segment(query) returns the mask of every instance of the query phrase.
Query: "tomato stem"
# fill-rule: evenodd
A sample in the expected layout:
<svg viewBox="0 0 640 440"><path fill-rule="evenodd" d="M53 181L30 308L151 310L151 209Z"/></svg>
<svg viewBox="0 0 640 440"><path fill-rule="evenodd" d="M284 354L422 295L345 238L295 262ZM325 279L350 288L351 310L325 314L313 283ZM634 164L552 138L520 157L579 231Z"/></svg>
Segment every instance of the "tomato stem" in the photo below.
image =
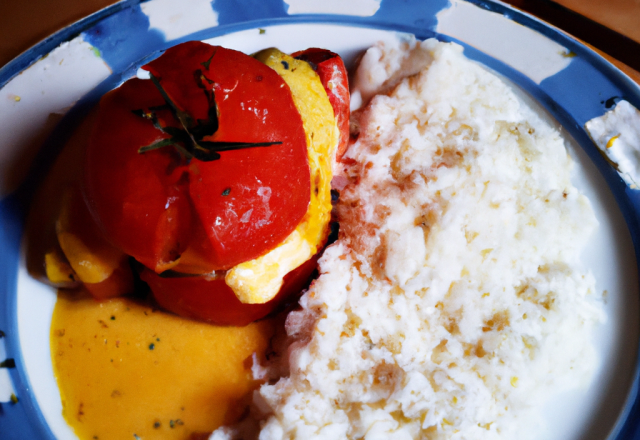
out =
<svg viewBox="0 0 640 440"><path fill-rule="evenodd" d="M138 153L143 154L150 151L170 146L175 147L188 162L193 158L205 162L221 159L219 151L228 151L259 147L265 147L282 144L282 142L258 142L254 143L246 142L203 141L203 137L212 135L218 130L217 107L214 94L204 84L203 79L210 83L214 83L209 80L198 70L195 76L199 87L203 89L209 103L208 120L199 119L195 125L190 113L180 109L170 97L156 76L150 75L151 80L165 101L166 105L151 107L147 109L132 110L135 115L151 121L157 129L172 136L139 148ZM162 126L155 111L169 109L176 120L180 122L182 129L168 126ZM201 64L207 69L211 59Z"/></svg>

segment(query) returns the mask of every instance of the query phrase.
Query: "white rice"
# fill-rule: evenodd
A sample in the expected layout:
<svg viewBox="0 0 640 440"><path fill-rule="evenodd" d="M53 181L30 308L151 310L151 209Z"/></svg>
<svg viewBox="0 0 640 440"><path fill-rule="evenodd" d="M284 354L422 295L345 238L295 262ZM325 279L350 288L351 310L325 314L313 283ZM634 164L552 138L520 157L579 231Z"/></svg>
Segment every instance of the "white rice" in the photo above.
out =
<svg viewBox="0 0 640 440"><path fill-rule="evenodd" d="M321 274L301 300L301 308L287 317L288 349L284 370L272 366L271 374L285 375L256 392L252 420L260 420L260 440L281 439L524 439L536 431L527 427L539 422L534 411L551 393L586 385L598 363L590 333L605 316L593 276L582 268L578 256L597 224L589 202L570 182L571 161L560 135L523 104L502 80L465 58L459 46L428 40L380 44L368 51L356 76L356 95L365 100L382 90L355 118L361 134L346 156L353 162L344 170L349 182L342 191L338 211L342 234L338 242L327 249L320 263ZM211 438L250 438L248 421L240 427L217 430Z"/></svg>

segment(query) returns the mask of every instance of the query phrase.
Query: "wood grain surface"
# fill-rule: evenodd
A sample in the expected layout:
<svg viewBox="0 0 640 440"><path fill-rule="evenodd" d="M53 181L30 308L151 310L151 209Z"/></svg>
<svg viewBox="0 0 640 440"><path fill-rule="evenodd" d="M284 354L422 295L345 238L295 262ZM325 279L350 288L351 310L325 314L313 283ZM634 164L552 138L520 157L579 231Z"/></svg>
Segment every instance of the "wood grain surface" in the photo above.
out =
<svg viewBox="0 0 640 440"><path fill-rule="evenodd" d="M117 0L0 0L0 66L4 65L24 51L55 32L97 11L117 2Z"/></svg>
<svg viewBox="0 0 640 440"><path fill-rule="evenodd" d="M559 4L602 24L640 43L640 0L554 0ZM640 57L640 53L636 55Z"/></svg>
<svg viewBox="0 0 640 440"><path fill-rule="evenodd" d="M618 66L640 83L640 73L628 67L640 68L634 64L636 59L640 66L640 0L505 0L505 2L545 20L590 44L602 53L607 53L610 59L614 57ZM53 33L80 19L117 2L112 0L0 0L0 66L4 65L21 53ZM568 10L573 10L604 26L589 26L567 13ZM620 37L629 39L621 42Z"/></svg>

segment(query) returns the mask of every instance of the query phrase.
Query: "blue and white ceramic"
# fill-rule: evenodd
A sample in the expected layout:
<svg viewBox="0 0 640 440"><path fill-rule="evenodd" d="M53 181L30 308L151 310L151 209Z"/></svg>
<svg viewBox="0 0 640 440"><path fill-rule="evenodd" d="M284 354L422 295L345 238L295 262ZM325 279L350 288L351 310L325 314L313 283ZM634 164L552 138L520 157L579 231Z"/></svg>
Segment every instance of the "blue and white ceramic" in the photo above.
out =
<svg viewBox="0 0 640 440"><path fill-rule="evenodd" d="M412 33L421 39L432 37L461 44L467 55L502 76L567 135L570 152L578 165L574 183L591 198L601 225L583 259L596 277L599 289L606 291L608 320L593 336L602 361L596 377L590 388L558 396L546 410L549 425L542 438L562 440L617 440L640 439L640 403L638 392L639 289L635 254L640 246L640 191L627 186L592 142L584 128L585 122L603 115L622 98L640 109L640 87L600 56L561 31L494 0L154 0L147 1L125 0L82 20L36 45L0 70L0 361L14 359L15 368L0 368L0 439L75 439L74 434L62 419L60 398L52 372L48 335L56 292L27 276L20 243L32 193L83 114L106 92L136 73L138 67L172 45L196 38L248 52L276 45L286 53L315 46L339 52L349 64L374 41L392 37L396 33Z"/></svg>

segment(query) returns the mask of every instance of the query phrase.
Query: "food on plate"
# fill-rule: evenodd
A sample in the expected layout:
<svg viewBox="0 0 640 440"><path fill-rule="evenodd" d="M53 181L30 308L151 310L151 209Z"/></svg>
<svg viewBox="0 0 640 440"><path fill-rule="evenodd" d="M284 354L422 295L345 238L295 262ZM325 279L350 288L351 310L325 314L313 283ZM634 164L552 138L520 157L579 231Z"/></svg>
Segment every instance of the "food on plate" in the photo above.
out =
<svg viewBox="0 0 640 440"><path fill-rule="evenodd" d="M142 439L185 440L193 433L209 433L220 425L238 420L250 401L251 392L261 383L253 379L251 371L252 357L264 359L275 327L284 325L281 319L264 319L242 327L219 326L187 319L158 310L143 302L125 296L98 302L89 297L77 297L72 290L59 294L52 320L50 335L52 359L62 402L62 415L79 439L135 439L134 434Z"/></svg>
<svg viewBox="0 0 640 440"><path fill-rule="evenodd" d="M206 277L190 277L162 278L151 271L144 269L140 278L148 284L156 300L160 306L175 313L179 316L203 320L221 325L245 325L257 320L271 313L276 306L280 304L290 296L299 293L308 285L309 280L316 268L318 258L314 256L284 276L283 285L276 297L266 303L258 304L244 304L239 301L232 290L226 284L225 279L210 279ZM216 296L213 302L211 297L214 292Z"/></svg>
<svg viewBox="0 0 640 440"><path fill-rule="evenodd" d="M261 382L252 376L252 357L264 362L275 327L284 327L281 314L262 319L307 286L327 237L332 206L330 188L333 171L348 142L349 98L346 72L339 56L324 49L312 49L287 55L273 48L248 56L231 50L193 42L174 47L147 66L150 78L130 80L105 96L99 108L75 132L40 191L29 230L41 241L35 253L51 285L83 288L60 292L53 316L50 339L54 371L60 390L65 418L79 438L184 438L195 433L205 433L241 417L253 391ZM151 289L155 302L144 302L145 286ZM117 296L136 290L134 298ZM157 305L180 316L158 310Z"/></svg>
<svg viewBox="0 0 640 440"><path fill-rule="evenodd" d="M169 49L160 57L143 67L150 79L133 78L103 97L86 151L82 178L68 189L58 216L57 243L46 253L45 266L49 281L62 287L80 281L94 297L101 299L131 293L133 287L129 257L139 263L137 270L161 306L183 316L220 324L244 325L262 317L302 289L314 271L316 258L328 238L331 207L330 183L336 158L343 154L348 140L349 97L346 72L340 56L323 49L312 49L288 55L272 48L250 56L236 51L199 42L187 42Z"/></svg>
<svg viewBox="0 0 640 440"><path fill-rule="evenodd" d="M365 106L352 115L355 140L345 154L341 176L347 179L336 207L340 228L339 240L327 248L319 261L320 274L285 321L287 336L273 346L278 355L254 370L266 382L254 396L253 410L242 423L217 429L210 439L327 439L350 438L383 439L522 439L544 432L535 409L552 393L588 384L598 360L592 345L592 331L605 317L593 275L581 266L580 253L597 223L589 202L569 181L572 163L560 134L531 109L498 77L465 58L459 45L403 38L395 43L380 43L366 52L355 75L354 94Z"/></svg>
<svg viewBox="0 0 640 440"><path fill-rule="evenodd" d="M192 41L173 48L145 67L150 78L129 80L103 98L98 110L91 112L69 140L39 192L29 223L29 269L56 287L75 289L60 292L53 315L50 337L53 367L60 391L64 417L79 438L185 438L193 434L210 432L222 424L236 422L245 410L254 389L262 382L252 377L252 359L265 361L273 332L284 325L282 315L272 315L279 306L294 299L308 284L328 235L332 207L330 185L337 159L344 153L349 136L349 95L345 68L338 55L323 49L309 49L290 56L272 48L250 56L224 48ZM155 301L144 301L149 289ZM157 305L179 316L157 309Z"/></svg>
<svg viewBox="0 0 640 440"><path fill-rule="evenodd" d="M133 277L129 264L127 255L110 244L103 236L95 224L82 198L79 186L71 184L63 191L61 205L56 224L56 232L58 243L66 260L61 259L44 264L47 269L51 268L64 267L67 261L73 272L69 276L83 283L84 287L97 299L103 299L122 294L124 292L131 292L133 288Z"/></svg>
<svg viewBox="0 0 640 440"><path fill-rule="evenodd" d="M291 90L296 108L300 111L308 145L308 165L311 169L311 194L307 212L298 225L285 240L274 249L261 257L238 264L227 272L225 280L234 291L240 300L246 303L261 303L277 292L283 276L316 254L320 245L324 244L328 237L331 212L331 185L333 160L339 141L347 141L339 133L335 116L326 91L332 88L323 86L318 75L308 62L295 59L275 49L269 49L253 55L259 60L279 74ZM349 102L347 98L336 105L348 108ZM290 186L286 188L290 193L299 190ZM346 85L346 74L340 76Z"/></svg>
<svg viewBox="0 0 640 440"><path fill-rule="evenodd" d="M550 393L587 385L598 362L591 340L592 329L605 318L593 276L581 266L580 253L597 223L588 200L570 183L571 161L561 136L497 77L464 57L457 45L406 38L369 48L354 75L353 100L357 109L349 120L346 74L336 54L315 48L291 56L270 48L251 57L196 42L178 46L147 66L151 78L131 80L104 98L80 181L69 179L54 232L56 239L45 259L49 280L69 287L82 282L94 297L104 298L127 291L136 280L121 276L131 264L162 307L182 316L220 324L248 325L242 328L211 326L172 316L124 297L99 303L64 295L57 304L50 341L67 420L82 437L108 432L109 419L94 417L127 398L153 400L155 413L127 420L118 435L176 436L216 428L210 439L354 438L501 439L532 437L540 423L536 410ZM166 400L166 393L135 393L140 361L150 382L167 383L182 367L213 380L200 390L198 379L177 382L176 401ZM255 322L306 285L318 261L320 274L300 300L299 308L282 317ZM340 238L320 254L328 234L332 178L339 196L332 213L340 223ZM282 121L262 130L251 129L281 110ZM81 384L96 380L104 384L83 396ZM262 86L267 90L264 107L258 98ZM243 166L222 166L226 157ZM86 327L74 325L84 316Z"/></svg>

